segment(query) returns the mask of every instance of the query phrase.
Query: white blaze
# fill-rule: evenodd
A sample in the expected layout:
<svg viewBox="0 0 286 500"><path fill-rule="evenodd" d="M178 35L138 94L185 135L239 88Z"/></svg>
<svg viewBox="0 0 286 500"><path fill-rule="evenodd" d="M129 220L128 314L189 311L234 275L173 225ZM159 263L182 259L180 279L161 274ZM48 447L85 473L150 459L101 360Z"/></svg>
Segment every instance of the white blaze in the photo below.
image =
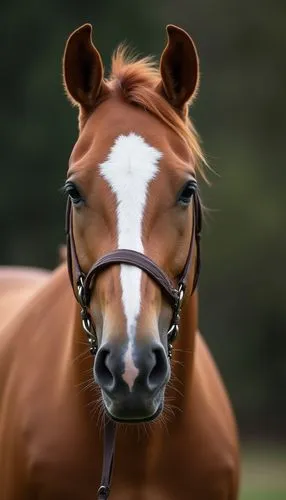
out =
<svg viewBox="0 0 286 500"><path fill-rule="evenodd" d="M141 136L132 133L126 136L120 135L115 141L106 160L99 166L101 174L109 184L116 197L117 203L117 223L118 249L130 249L144 253L142 238L142 225L148 190L149 183L156 175L158 171L158 163L162 155L160 151L147 144ZM132 347L136 331L137 319L140 311L141 297L140 291L141 287L141 270L135 266L121 265L120 274L122 293L122 299L127 326L127 333L129 340L128 348L125 355L125 372L123 377L131 390L139 370L135 367L132 357Z"/></svg>

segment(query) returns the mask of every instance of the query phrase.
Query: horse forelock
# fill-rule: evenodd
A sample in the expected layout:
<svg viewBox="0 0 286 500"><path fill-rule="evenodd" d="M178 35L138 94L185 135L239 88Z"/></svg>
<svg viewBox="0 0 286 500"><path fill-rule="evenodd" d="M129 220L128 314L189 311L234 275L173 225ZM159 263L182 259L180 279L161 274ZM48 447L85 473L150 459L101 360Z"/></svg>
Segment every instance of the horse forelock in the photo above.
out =
<svg viewBox="0 0 286 500"><path fill-rule="evenodd" d="M111 97L116 96L128 103L146 110L175 132L183 141L189 149L192 155L194 167L206 179L203 166L207 166L207 162L201 147L199 136L189 116L189 105L186 104L182 113L177 112L161 94L157 90L159 83L161 79L159 66L152 57L139 58L131 53L130 49L125 45L121 45L113 52L110 76L105 81L109 90L109 92L102 95L97 105ZM81 116L81 123L84 124L86 116Z"/></svg>

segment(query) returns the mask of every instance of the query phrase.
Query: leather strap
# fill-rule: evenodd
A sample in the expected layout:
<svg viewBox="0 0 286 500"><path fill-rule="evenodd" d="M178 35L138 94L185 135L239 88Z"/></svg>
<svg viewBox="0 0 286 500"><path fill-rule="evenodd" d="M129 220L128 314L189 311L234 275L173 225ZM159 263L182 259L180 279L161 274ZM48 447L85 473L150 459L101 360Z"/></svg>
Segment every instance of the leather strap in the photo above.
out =
<svg viewBox="0 0 286 500"><path fill-rule="evenodd" d="M85 279L84 288L86 293L88 294L99 273L103 271L111 265L118 264L123 264L132 265L141 269L147 273L159 286L172 306L175 306L177 299L177 292L168 277L150 258L143 254L133 250L127 249L119 249L106 254L93 265Z"/></svg>
<svg viewBox="0 0 286 500"><path fill-rule="evenodd" d="M176 289L169 278L159 267L155 262L145 255L130 249L120 249L110 252L99 259L92 267L86 275L81 269L76 250L73 232L73 213L70 199L68 197L66 215L67 256L69 276L76 300L79 301L78 292L75 287L78 287L80 280L84 290L84 297L85 305L88 305L89 300L92 287L98 274L111 265L122 264L133 265L140 268L150 276L159 286L173 308L176 306L176 301L178 296L177 289L181 288L185 289L192 260L194 242L196 242L197 248L196 265L192 293L195 289L197 285L200 269L200 243L201 221L201 208L199 199L197 193L194 193L193 200L193 224L190 244L186 262L182 271L177 278L178 287Z"/></svg>
<svg viewBox="0 0 286 500"><path fill-rule="evenodd" d="M200 273L201 265L201 258L200 245L202 225L202 210L200 201L199 197L196 192L193 199L194 204L193 219L193 233L195 237L196 247L196 261L195 270L192 289L192 295L195 290L197 286ZM185 266L183 270L183 275L181 279L186 283L187 278L190 267L192 255L193 248L193 244L190 245L189 254Z"/></svg>
<svg viewBox="0 0 286 500"><path fill-rule="evenodd" d="M75 284L77 285L81 276L83 277L85 276L81 269L76 250L75 245L73 230L73 218L72 203L69 196L67 200L66 212L65 227L67 247L67 262L69 277L76 300L79 301L78 296L77 290L75 290ZM74 282L74 273L75 275L75 283Z"/></svg>
<svg viewBox="0 0 286 500"><path fill-rule="evenodd" d="M116 429L116 423L109 418L105 415L104 419L105 423L104 432L104 452L102 468L101 484L98 490L98 500L105 500L109 497L111 481L113 466L115 447Z"/></svg>

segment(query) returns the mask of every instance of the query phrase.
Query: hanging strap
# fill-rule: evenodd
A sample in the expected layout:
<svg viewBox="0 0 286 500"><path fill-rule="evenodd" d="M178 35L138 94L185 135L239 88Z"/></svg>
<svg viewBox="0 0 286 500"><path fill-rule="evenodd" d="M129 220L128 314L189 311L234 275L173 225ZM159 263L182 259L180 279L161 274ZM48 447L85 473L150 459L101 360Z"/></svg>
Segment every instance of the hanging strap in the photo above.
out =
<svg viewBox="0 0 286 500"><path fill-rule="evenodd" d="M104 441L104 452L102 469L101 486L99 487L97 496L98 500L105 500L109 497L111 481L113 465L115 448L116 428L116 423L109 418L105 414Z"/></svg>

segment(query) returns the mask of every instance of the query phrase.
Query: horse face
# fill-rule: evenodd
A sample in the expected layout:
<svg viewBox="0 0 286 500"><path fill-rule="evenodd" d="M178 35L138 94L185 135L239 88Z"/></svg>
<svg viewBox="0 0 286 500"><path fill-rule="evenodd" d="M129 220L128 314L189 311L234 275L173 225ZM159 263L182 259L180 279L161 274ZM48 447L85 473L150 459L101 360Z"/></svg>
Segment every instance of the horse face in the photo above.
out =
<svg viewBox="0 0 286 500"><path fill-rule="evenodd" d="M73 229L76 247L81 267L86 272L102 256L118 248L132 249L148 255L172 280L181 272L187 259L192 230L192 188L194 181L194 155L184 140L162 120L124 98L118 81L103 82L100 56L86 35L87 28L83 27L83 33L75 32L68 43L64 62L66 86L73 99L80 104L80 134L71 156L68 174L67 191L73 203ZM97 333L99 347L94 364L94 377L101 389L103 400L108 413L115 419L125 421L147 420L156 417L163 407L164 391L170 376L170 367L167 355L167 332L173 314L160 289L149 276L136 266L112 265L99 275L93 285L90 309ZM170 105L170 99L176 99L177 111L183 114L185 103L195 90L196 81L185 81L174 90L171 83L164 78L164 72L169 75L165 65L170 63L170 53L164 63L165 48L161 64L161 81L153 80L152 96L163 108ZM85 73L89 64L93 71L83 79L82 69L71 77L69 65L79 63L79 46L86 59ZM180 30L173 35L186 45L194 60L194 48L188 36Z"/></svg>

